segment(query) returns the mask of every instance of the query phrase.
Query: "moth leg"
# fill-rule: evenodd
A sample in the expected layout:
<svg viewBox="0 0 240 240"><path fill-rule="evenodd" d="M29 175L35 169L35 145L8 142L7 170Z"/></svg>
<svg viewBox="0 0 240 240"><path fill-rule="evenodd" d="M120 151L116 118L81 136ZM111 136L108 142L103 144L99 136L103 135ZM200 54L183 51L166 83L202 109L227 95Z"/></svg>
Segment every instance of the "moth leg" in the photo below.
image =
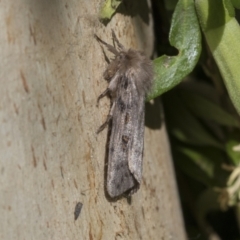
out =
<svg viewBox="0 0 240 240"><path fill-rule="evenodd" d="M114 102L109 113L105 122L98 128L97 133L97 134L103 130L109 123L112 118L115 106L115 102Z"/></svg>
<svg viewBox="0 0 240 240"><path fill-rule="evenodd" d="M118 52L114 47L100 39L95 33L94 36L99 42L100 42L107 47L109 51L116 55L118 55Z"/></svg>
<svg viewBox="0 0 240 240"><path fill-rule="evenodd" d="M116 36L114 31L113 30L112 28L112 35L113 41L117 43L117 45L120 50L124 50L124 47L123 46L119 41Z"/></svg>
<svg viewBox="0 0 240 240"><path fill-rule="evenodd" d="M107 89L101 94L100 95L97 100L97 106L98 106L100 99L107 95L109 93L107 92L115 93L116 90L118 85L119 75L117 74L115 74L113 78L111 80L109 84Z"/></svg>
<svg viewBox="0 0 240 240"><path fill-rule="evenodd" d="M106 96L110 90L108 87L103 93L101 93L97 99L97 107L98 107L100 99Z"/></svg>

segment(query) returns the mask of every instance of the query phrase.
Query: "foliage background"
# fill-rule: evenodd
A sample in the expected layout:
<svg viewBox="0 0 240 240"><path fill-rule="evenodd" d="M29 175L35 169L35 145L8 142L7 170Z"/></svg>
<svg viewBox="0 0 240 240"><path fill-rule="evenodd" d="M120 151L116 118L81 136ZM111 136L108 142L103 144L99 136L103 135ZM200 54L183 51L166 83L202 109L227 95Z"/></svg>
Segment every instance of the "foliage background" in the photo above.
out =
<svg viewBox="0 0 240 240"><path fill-rule="evenodd" d="M154 60L156 71L156 81L154 91L150 94L149 99L162 93L166 120L172 148L187 232L189 239L218 239L235 240L240 239L240 217L239 213L240 173L239 167L240 155L240 135L239 100L240 86L239 61L240 41L239 14L239 1L212 1L202 0L152 1L154 15L157 53L161 57Z"/></svg>

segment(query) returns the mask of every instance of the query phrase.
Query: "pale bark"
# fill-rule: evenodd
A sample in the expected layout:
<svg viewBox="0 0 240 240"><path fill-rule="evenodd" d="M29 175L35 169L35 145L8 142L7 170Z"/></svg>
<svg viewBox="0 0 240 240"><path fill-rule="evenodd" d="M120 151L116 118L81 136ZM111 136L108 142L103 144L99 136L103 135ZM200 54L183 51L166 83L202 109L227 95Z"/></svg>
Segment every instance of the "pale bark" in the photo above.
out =
<svg viewBox="0 0 240 240"><path fill-rule="evenodd" d="M109 108L109 102L107 98L101 101L99 108L95 107L97 96L108 86L102 77L106 64L100 45L93 37L94 32L105 40L111 42L111 29L114 29L124 45L144 50L149 56L153 49L152 17L146 8L147 21L136 11L133 17L117 13L106 27L97 18L101 3L96 0L51 1L47 0L20 0L16 1L4 0L0 2L0 22L1 26L0 43L1 52L0 75L1 86L0 127L0 239L71 239L169 239L178 240L185 239L183 224L167 136L164 121L155 128L146 126L143 180L140 190L132 196L131 204L124 198L114 202L108 200L104 192L105 150L107 135L107 129L98 135L94 134L100 124L104 122ZM83 207L79 218L74 222L74 210L77 202L83 202ZM158 103L155 109L148 118L156 118L160 110Z"/></svg>

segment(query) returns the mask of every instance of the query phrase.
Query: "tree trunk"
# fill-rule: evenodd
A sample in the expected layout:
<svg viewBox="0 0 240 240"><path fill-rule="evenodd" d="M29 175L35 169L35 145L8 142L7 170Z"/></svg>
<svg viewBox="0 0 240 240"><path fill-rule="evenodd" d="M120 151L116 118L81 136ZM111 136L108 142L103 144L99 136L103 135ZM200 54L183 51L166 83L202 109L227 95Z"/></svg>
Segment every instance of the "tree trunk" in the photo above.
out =
<svg viewBox="0 0 240 240"><path fill-rule="evenodd" d="M0 239L72 239L170 239L177 240L185 239L185 236L167 136L164 122L160 122L160 106L157 100L153 105L148 104L146 113L145 146L143 170L143 180L139 191L133 195L130 202L125 198L111 202L104 193L105 175L105 156L107 136L107 129L97 135L96 131L100 124L104 122L109 110L109 99L105 98L97 109L96 104L97 97L107 86L101 75L107 65L100 44L93 38L94 33L111 44L111 30L112 28L125 46L142 49L149 55L153 52L153 36L151 11L144 0L137 3L133 0L119 8L125 14L117 13L106 26L99 22L98 15L101 4L96 0L89 1L79 0L62 1L36 0L22 0L16 1L4 0L0 2L1 32L0 38L1 50L1 85L0 92L1 96L0 119L1 124L0 153ZM83 204L80 216L75 221L74 216L75 206L79 201Z"/></svg>

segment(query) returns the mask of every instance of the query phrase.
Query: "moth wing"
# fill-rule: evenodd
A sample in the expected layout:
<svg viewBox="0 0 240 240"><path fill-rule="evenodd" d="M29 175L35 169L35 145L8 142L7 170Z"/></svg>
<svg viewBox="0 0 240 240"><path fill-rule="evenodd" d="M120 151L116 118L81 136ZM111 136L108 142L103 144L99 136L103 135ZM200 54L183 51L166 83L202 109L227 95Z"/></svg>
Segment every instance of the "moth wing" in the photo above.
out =
<svg viewBox="0 0 240 240"><path fill-rule="evenodd" d="M126 192L132 193L138 189L142 174L142 161L143 145L144 123L144 96L140 96L135 85L134 80L124 76L120 76L119 85L117 89L115 100L115 106L113 111L112 126L109 149L107 183L107 189L110 196L115 197L119 196Z"/></svg>
<svg viewBox="0 0 240 240"><path fill-rule="evenodd" d="M133 85L134 85L132 92L133 99L137 99L132 101L132 107L133 105L132 118L133 125L132 134L131 147L129 152L128 155L128 160L129 168L131 172L132 173L139 184L141 183L142 175L143 154L144 140L144 130L145 108L145 95L141 95L137 90L135 83L135 81L133 81Z"/></svg>

